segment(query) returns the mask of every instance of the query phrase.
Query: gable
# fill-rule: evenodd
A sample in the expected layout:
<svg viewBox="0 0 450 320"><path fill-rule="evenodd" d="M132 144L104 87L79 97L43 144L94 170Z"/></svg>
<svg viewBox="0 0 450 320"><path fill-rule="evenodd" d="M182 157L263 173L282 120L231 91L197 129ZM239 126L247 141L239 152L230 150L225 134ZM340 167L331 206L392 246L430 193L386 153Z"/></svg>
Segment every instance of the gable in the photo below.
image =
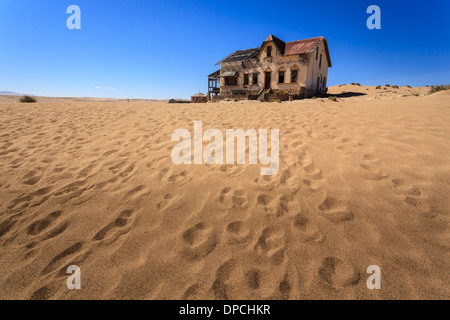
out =
<svg viewBox="0 0 450 320"><path fill-rule="evenodd" d="M280 54L282 56L284 55L285 49L285 44L283 41L276 37L272 35L269 35L263 43L262 48L265 45L273 44Z"/></svg>

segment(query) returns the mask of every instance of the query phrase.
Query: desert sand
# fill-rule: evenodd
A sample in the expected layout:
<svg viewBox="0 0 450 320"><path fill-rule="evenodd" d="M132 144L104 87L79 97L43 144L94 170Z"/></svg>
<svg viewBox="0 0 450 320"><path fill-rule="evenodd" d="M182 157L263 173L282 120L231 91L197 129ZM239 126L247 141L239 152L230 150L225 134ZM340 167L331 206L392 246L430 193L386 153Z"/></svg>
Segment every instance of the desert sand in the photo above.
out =
<svg viewBox="0 0 450 320"><path fill-rule="evenodd" d="M34 104L18 103L16 97L0 97L0 299L450 299L450 91L428 94L429 88L346 86L330 87L329 92L337 96L337 101L321 98L279 103L265 103L253 101L194 104L171 104L160 102L41 98ZM171 160L171 133L180 127L192 131L194 120L202 120L204 129L280 129L280 168L275 176L260 176L260 165L174 165ZM81 290L68 290L66 269L71 264L81 268ZM381 267L381 290L369 290L366 285L370 264Z"/></svg>

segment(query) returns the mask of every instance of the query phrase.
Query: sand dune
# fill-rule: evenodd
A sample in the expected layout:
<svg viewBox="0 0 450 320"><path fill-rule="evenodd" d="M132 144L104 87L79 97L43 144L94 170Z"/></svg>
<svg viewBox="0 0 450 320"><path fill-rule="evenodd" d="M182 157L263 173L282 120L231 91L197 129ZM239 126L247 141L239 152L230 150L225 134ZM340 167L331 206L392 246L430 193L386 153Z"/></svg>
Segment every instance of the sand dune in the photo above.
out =
<svg viewBox="0 0 450 320"><path fill-rule="evenodd" d="M450 225L450 92L427 95L428 88L381 88L337 85L328 92L339 97L337 102L322 98L280 103L234 102L199 104L174 104L140 101L76 101L68 99L39 99L37 104L21 104L9 98L0 102L0 299L362 299L449 299ZM280 129L280 168L275 176L260 176L259 165L173 165L170 156L174 144L169 137L178 127L192 130L194 120L202 120L204 128ZM366 268L376 264L382 269L382 290L368 290ZM81 267L82 290L68 290L66 269L70 264Z"/></svg>

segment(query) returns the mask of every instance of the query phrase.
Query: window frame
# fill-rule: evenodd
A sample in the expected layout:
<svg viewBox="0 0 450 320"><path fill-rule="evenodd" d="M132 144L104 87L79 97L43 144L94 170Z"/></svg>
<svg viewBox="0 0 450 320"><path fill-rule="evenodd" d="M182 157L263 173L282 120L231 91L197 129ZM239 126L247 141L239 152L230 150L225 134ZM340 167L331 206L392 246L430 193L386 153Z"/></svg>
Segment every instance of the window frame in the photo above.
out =
<svg viewBox="0 0 450 320"><path fill-rule="evenodd" d="M278 83L281 84L285 83L285 75L286 71L282 70L279 70L278 73ZM281 77L284 80L282 81L281 82ZM281 75L282 72L282 77Z"/></svg>
<svg viewBox="0 0 450 320"><path fill-rule="evenodd" d="M298 69L295 69L291 70L291 80L290 78L291 82L289 83L298 83ZM295 71L295 81L293 81L293 74Z"/></svg>
<svg viewBox="0 0 450 320"><path fill-rule="evenodd" d="M246 73L242 76L244 76L243 81L243 85L249 85L249 75L250 74Z"/></svg>
<svg viewBox="0 0 450 320"><path fill-rule="evenodd" d="M228 76L230 77L225 77L225 86L233 86L238 85L237 77L233 76ZM232 81L230 83L230 80L234 80Z"/></svg>
<svg viewBox="0 0 450 320"><path fill-rule="evenodd" d="M252 85L256 85L258 84L258 80L259 76L258 72L254 72L252 75Z"/></svg>
<svg viewBox="0 0 450 320"><path fill-rule="evenodd" d="M272 46L268 46L267 48L266 55L268 57L272 57Z"/></svg>

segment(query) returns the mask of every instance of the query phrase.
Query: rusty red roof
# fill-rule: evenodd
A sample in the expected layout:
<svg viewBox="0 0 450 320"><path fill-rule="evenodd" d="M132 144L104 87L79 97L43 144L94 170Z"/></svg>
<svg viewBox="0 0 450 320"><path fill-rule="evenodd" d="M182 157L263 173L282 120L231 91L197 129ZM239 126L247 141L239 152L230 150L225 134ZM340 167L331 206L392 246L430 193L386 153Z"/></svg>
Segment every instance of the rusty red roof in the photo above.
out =
<svg viewBox="0 0 450 320"><path fill-rule="evenodd" d="M284 54L285 56L290 55L302 54L307 52L313 48L320 41L326 39L323 37L317 37L313 38L288 42L286 43L285 50Z"/></svg>
<svg viewBox="0 0 450 320"><path fill-rule="evenodd" d="M268 35L270 36L263 42L273 41L280 52L283 56L295 55L307 53L313 50L319 43L323 41L325 46L326 54L327 54L328 62L329 67L331 67L331 61L328 48L327 42L325 38L321 36L312 38L294 41L288 42L284 42L278 38L272 35Z"/></svg>

